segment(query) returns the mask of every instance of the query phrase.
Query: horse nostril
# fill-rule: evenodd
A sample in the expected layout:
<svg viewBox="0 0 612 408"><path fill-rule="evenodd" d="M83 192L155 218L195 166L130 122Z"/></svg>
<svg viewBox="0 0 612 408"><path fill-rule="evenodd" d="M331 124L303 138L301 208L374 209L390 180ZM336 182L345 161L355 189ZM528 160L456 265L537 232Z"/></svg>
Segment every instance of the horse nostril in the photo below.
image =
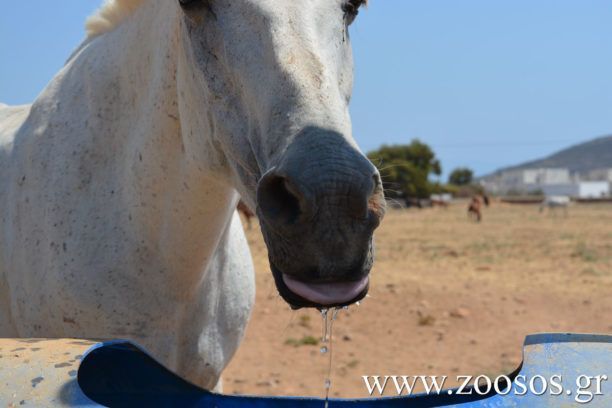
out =
<svg viewBox="0 0 612 408"><path fill-rule="evenodd" d="M377 171L373 177L373 186L372 190L368 199L368 208L373 214L375 219L374 222L374 229L378 226L384 215L386 211L386 203L384 195L384 191L381 178Z"/></svg>
<svg viewBox="0 0 612 408"><path fill-rule="evenodd" d="M269 222L277 224L292 224L296 222L302 213L302 203L304 198L302 193L285 177L277 175L273 173L267 173L260 182L257 193L257 201L261 217Z"/></svg>
<svg viewBox="0 0 612 408"><path fill-rule="evenodd" d="M358 185L351 196L347 206L349 213L354 219L361 220L366 220L370 217L372 209L374 212L374 216L379 217L379 212L380 202L383 201L382 196L382 191L379 174L375 173L373 176L364 179L362 184Z"/></svg>

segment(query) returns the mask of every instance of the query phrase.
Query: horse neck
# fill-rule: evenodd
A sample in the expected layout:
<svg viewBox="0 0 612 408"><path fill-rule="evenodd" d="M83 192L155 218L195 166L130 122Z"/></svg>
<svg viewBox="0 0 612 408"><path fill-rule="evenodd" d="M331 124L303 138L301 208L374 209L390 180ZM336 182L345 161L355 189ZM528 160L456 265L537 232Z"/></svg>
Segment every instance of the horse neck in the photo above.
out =
<svg viewBox="0 0 612 408"><path fill-rule="evenodd" d="M68 114L76 121L83 120L79 130L72 135L72 145L85 145L108 159L93 170L94 175L106 172L109 176L101 178L112 186L124 202L123 207L129 208L135 223L173 271L193 274L181 280L188 285L201 276L231 218L237 199L235 191L227 182L222 170L215 166L214 152L208 148L210 135L193 132L191 124L184 122L179 109L177 75L181 59L180 19L168 0L146 2L115 30L91 39L74 55L50 89L51 99L63 105L61 117Z"/></svg>

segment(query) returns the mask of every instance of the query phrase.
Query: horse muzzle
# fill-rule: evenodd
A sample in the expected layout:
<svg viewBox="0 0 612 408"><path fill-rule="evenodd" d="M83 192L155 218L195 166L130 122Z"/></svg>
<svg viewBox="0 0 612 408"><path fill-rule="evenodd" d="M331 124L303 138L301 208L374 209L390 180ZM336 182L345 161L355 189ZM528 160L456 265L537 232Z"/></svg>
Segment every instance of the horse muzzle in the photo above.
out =
<svg viewBox="0 0 612 408"><path fill-rule="evenodd" d="M372 266L373 254L372 237L384 214L384 200L378 171L367 158L352 146L339 133L310 127L296 136L279 161L260 180L257 192L257 211L268 250L271 267L279 293L293 308L310 307L322 308L348 305L362 299L367 293L369 286L369 273Z"/></svg>

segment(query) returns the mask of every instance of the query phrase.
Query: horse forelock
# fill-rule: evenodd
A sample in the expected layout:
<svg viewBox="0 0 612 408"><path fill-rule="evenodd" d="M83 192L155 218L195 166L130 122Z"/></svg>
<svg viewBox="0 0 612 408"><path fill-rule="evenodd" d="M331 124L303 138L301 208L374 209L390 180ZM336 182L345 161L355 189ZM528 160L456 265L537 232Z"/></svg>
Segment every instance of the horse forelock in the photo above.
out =
<svg viewBox="0 0 612 408"><path fill-rule="evenodd" d="M91 38L105 33L111 31L119 25L124 19L130 15L147 0L105 0L101 7L91 16L86 20L86 30L88 38Z"/></svg>
<svg viewBox="0 0 612 408"><path fill-rule="evenodd" d="M119 25L124 19L130 15L147 0L105 0L101 7L91 16L86 21L86 27L87 37L91 38L111 31ZM370 0L361 0L362 4L368 5Z"/></svg>

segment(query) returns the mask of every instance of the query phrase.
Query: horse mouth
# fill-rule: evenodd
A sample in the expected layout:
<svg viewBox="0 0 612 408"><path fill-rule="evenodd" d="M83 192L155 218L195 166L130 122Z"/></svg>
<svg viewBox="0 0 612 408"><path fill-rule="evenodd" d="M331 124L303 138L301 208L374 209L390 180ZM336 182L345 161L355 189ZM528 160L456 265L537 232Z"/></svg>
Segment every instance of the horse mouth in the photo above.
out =
<svg viewBox="0 0 612 408"><path fill-rule="evenodd" d="M369 277L367 276L355 281L342 281L336 282L314 283L306 282L298 280L282 272L272 264L271 267L277 288L282 298L295 310L302 308L327 308L348 306L364 298L368 292L369 286Z"/></svg>

